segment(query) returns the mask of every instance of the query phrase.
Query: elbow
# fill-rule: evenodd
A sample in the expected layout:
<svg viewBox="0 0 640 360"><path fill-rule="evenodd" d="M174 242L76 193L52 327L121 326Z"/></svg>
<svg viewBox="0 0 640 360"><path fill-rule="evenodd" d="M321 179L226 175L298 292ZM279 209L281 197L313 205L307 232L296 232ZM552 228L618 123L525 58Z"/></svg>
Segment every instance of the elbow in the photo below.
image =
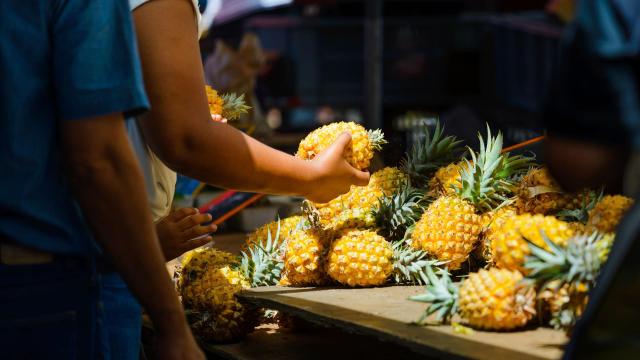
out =
<svg viewBox="0 0 640 360"><path fill-rule="evenodd" d="M194 154L197 150L197 142L195 138L188 134L177 134L174 136L169 136L165 139L159 142L150 141L150 146L153 151L163 163L173 170L179 173L187 174L192 167L191 162L195 157Z"/></svg>

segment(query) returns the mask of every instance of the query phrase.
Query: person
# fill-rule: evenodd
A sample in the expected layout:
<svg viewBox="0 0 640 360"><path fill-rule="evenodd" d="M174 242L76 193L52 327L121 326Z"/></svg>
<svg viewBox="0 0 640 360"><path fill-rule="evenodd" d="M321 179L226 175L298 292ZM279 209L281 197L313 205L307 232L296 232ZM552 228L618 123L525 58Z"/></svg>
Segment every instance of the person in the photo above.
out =
<svg viewBox="0 0 640 360"><path fill-rule="evenodd" d="M104 335L104 315L101 290L101 259L108 258L149 313L158 333L158 353L165 359L204 359L186 323L184 313L170 279L164 271L164 259L151 221L142 175L128 140L123 115L138 114L149 106L144 92L129 10L124 0L7 0L0 2L0 69L2 76L0 87L0 162L3 171L0 181L0 344L3 359L79 359L110 358L109 344Z"/></svg>
<svg viewBox="0 0 640 360"><path fill-rule="evenodd" d="M301 195L318 202L325 202L349 190L352 184L367 185L370 173L352 168L343 156L350 143L350 134L341 134L334 144L312 161L304 161L267 146L224 123L212 121L205 92L204 72L198 44L200 15L196 0L130 0L136 31L146 90L151 104L151 110L128 122L129 135L144 172L153 220L167 219L175 225L170 216L171 205L175 190L176 172L220 187L253 192ZM110 347L117 350L117 359L133 359L139 347L140 335L140 317L123 317L118 314L139 314L140 308L116 272L112 274L101 290L106 294L105 315ZM184 237L160 237L166 261L191 248L199 246L206 240L184 241ZM193 227L207 232L207 227L201 225L206 218L200 217L185 221ZM180 249L171 253L168 248Z"/></svg>
<svg viewBox="0 0 640 360"><path fill-rule="evenodd" d="M603 186L606 192L618 193L626 189L627 194L638 197L638 156L640 148L640 30L640 3L633 0L581 0L578 5L575 21L569 26L563 39L563 57L556 74L545 116L548 132L545 155L550 169L562 186L572 191ZM602 269L595 288L589 295L590 300L582 318L578 321L564 356L565 359L586 359L635 358L640 351L640 333L637 325L640 320L640 290L638 286L640 275L638 254L640 250L640 207L637 203L629 212L619 227L607 262Z"/></svg>

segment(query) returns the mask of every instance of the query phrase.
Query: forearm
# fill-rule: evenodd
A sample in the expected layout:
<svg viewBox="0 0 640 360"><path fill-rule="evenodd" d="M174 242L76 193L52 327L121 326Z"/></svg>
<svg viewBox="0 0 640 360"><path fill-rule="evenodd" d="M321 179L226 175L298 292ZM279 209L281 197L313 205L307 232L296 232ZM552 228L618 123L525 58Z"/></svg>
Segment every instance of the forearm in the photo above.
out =
<svg viewBox="0 0 640 360"><path fill-rule="evenodd" d="M285 194L304 195L307 191L312 178L314 170L311 163L267 146L226 124L210 122L203 124L196 130L184 135L184 139L176 139L176 145L172 147L172 152L165 156L170 167L183 174L217 186L239 190L278 194Z"/></svg>
<svg viewBox="0 0 640 360"><path fill-rule="evenodd" d="M159 329L169 329L184 324L184 315L171 281L164 266L164 259L157 242L146 199L142 176L122 131L122 139L113 139L113 146L109 146L102 160L76 158L69 166L69 175L74 193L93 232L95 238L152 318Z"/></svg>

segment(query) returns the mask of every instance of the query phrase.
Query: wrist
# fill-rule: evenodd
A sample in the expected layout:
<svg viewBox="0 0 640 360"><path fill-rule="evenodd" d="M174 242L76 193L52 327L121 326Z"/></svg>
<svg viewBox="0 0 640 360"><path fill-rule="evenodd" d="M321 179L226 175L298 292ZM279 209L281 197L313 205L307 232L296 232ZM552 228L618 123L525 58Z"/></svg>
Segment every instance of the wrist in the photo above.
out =
<svg viewBox="0 0 640 360"><path fill-rule="evenodd" d="M298 160L303 163L301 167L303 169L300 173L300 184L298 188L302 191L300 195L307 197L317 191L318 184L321 178L321 172L319 168L318 170L317 162L313 161L305 160Z"/></svg>
<svg viewBox="0 0 640 360"><path fill-rule="evenodd" d="M181 308L176 310L162 311L155 313L149 313L150 316L157 334L163 336L178 336L188 331L188 326L185 315Z"/></svg>

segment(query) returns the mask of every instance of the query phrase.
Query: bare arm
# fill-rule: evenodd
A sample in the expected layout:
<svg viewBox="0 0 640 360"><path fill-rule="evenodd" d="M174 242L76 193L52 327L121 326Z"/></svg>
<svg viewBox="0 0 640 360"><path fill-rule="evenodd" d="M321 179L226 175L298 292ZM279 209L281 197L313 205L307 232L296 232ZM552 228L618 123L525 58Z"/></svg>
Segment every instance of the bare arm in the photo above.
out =
<svg viewBox="0 0 640 360"><path fill-rule="evenodd" d="M271 193L303 195L318 201L325 201L347 191L351 184L367 184L369 174L352 169L342 157L343 148L349 143L345 138L332 153L316 161L304 161L269 147L248 136L228 125L211 121L204 89L204 77L197 38L197 30L192 6L188 0L154 0L133 11L147 92L152 105L150 112L141 118L141 127L146 140L155 153L170 167L176 171L211 184L241 190Z"/></svg>
<svg viewBox="0 0 640 360"><path fill-rule="evenodd" d="M150 315L161 337L177 349L173 350L175 357L202 358L187 326L182 308L164 265L164 259L157 240L147 203L142 175L128 141L121 115L110 115L63 123L61 132L63 151L68 176L76 198L82 208L96 240L108 255L131 289ZM168 359L173 356L165 353Z"/></svg>

